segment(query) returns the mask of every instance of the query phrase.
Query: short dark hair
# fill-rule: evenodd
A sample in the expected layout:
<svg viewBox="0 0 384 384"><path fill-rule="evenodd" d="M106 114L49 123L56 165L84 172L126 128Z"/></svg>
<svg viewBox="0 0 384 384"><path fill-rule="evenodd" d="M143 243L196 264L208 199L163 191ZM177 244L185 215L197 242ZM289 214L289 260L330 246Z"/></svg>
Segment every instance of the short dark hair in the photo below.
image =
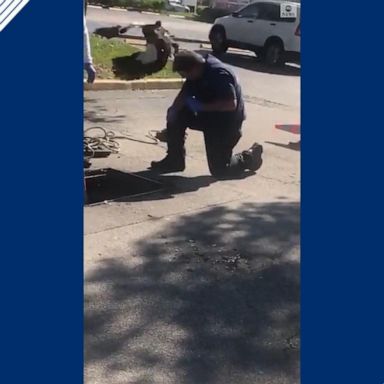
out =
<svg viewBox="0 0 384 384"><path fill-rule="evenodd" d="M178 72L187 72L194 68L196 65L200 65L205 63L205 60L203 56L193 51L185 50L180 50L175 56L173 66L173 71Z"/></svg>

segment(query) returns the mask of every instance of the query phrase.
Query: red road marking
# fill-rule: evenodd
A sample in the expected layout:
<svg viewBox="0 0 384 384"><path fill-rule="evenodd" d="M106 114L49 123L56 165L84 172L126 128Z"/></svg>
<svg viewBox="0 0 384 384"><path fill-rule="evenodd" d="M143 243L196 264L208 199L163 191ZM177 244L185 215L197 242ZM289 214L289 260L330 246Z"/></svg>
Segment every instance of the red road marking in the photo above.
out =
<svg viewBox="0 0 384 384"><path fill-rule="evenodd" d="M282 130L295 134L300 134L301 132L300 127L302 126L299 124L279 124L274 126L276 127L274 128Z"/></svg>

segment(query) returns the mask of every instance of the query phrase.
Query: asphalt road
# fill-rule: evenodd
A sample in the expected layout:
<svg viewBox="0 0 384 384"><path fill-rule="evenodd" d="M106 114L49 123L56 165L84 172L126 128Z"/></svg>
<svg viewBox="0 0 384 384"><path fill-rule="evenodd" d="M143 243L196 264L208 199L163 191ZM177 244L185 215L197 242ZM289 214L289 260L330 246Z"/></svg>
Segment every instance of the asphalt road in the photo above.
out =
<svg viewBox="0 0 384 384"><path fill-rule="evenodd" d="M127 201L85 208L84 238L85 288L85 384L299 384L299 233L300 153L285 145L296 136L273 129L277 121L294 121L298 115L297 110L257 99L246 103L248 116L237 151L247 148L256 140L264 144L264 165L257 174L238 180L217 181L209 177L202 133L188 130L187 145L187 166L185 172L161 177L165 190L160 193ZM177 91L109 91L105 92L85 92L85 127L102 126L143 142L147 130L163 128L166 111ZM121 139L121 154L93 161L95 167L110 167L125 172L138 172L149 178L159 177L145 171L151 160L160 160L165 154L164 145L152 145Z"/></svg>
<svg viewBox="0 0 384 384"><path fill-rule="evenodd" d="M169 30L172 34L181 38L185 38L203 40L207 40L211 24L197 22L183 19L175 18L164 15L159 15L147 14L116 9L104 9L93 7L88 7L87 16L88 25L91 32L98 27L118 25L122 25L123 26L132 23L153 23L158 20L161 20L165 28ZM140 34L140 30L132 31L134 33Z"/></svg>
<svg viewBox="0 0 384 384"><path fill-rule="evenodd" d="M247 148L256 140L264 145L264 165L257 174L238 180L216 181L209 176L201 132L189 131L187 139L187 167L184 173L159 177L165 188L161 193L126 201L85 208L84 238L85 306L85 383L91 384L299 384L299 243L300 153L287 145L289 141L296 141L299 137L275 129L275 123L300 123L300 69L290 66L277 71L269 71L250 54L229 51L222 59L233 67L243 87L248 118L244 124L243 135L235 151ZM106 92L87 92L85 96L85 127L100 126L128 136L133 140L122 140L120 155L94 161L94 168L110 167L126 172L140 172L142 176L157 178L146 171L151 160L160 160L165 154L165 146L144 144L148 130L164 128L166 111L177 91L110 91ZM129 12L89 9L89 22L100 25L122 24L142 20L152 22L160 17ZM202 27L197 23L164 18L163 23L169 29L171 23L181 30ZM187 45L194 50L198 45Z"/></svg>
<svg viewBox="0 0 384 384"><path fill-rule="evenodd" d="M284 107L299 109L300 103L300 69L296 66L288 65L281 69L275 70L266 67L256 61L254 54L243 51L230 50L228 53L222 56L222 60L233 67L241 82L243 89L248 101L252 103L270 105L279 104ZM122 10L107 10L99 8L89 7L87 15L87 20L90 31L103 26L122 25L126 25L133 22L144 23L152 23L160 19L165 27L173 34L178 37L187 38L206 39L210 28L209 24L173 18L163 15L150 15L137 12L130 12ZM181 48L200 50L200 44L192 44L180 43ZM141 35L141 30L138 28L132 28L129 33ZM209 53L210 49L201 49L202 52ZM299 112L296 122L299 123Z"/></svg>

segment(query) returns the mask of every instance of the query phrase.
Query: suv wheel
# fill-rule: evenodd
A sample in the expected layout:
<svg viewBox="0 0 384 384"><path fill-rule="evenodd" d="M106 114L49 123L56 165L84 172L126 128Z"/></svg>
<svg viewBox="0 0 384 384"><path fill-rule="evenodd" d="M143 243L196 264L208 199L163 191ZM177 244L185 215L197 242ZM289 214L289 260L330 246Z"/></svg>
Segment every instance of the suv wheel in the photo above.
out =
<svg viewBox="0 0 384 384"><path fill-rule="evenodd" d="M280 66L285 64L284 57L284 50L283 45L281 42L277 41L272 41L265 46L264 54L264 58L265 62L268 66Z"/></svg>
<svg viewBox="0 0 384 384"><path fill-rule="evenodd" d="M218 54L224 53L227 51L228 47L224 30L217 28L215 28L211 31L210 36L210 40L213 53Z"/></svg>

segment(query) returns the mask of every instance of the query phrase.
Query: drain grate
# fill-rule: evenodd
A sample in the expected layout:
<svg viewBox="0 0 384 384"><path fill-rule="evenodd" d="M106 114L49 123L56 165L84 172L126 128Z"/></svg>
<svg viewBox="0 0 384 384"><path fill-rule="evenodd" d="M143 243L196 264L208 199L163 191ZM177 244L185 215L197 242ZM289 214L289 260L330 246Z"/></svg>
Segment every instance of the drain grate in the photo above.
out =
<svg viewBox="0 0 384 384"><path fill-rule="evenodd" d="M126 173L109 168L105 169L89 170L85 170L85 182L86 188L85 205L91 205L107 201L111 201L129 197L135 197L152 193L162 190L162 186L159 182L134 174Z"/></svg>

